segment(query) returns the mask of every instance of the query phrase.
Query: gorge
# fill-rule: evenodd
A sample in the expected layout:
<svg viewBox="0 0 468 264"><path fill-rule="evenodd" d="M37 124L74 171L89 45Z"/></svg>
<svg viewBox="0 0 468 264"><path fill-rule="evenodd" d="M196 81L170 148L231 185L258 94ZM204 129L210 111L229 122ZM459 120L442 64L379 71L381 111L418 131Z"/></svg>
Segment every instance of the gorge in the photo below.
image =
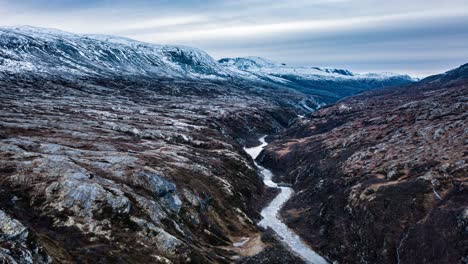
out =
<svg viewBox="0 0 468 264"><path fill-rule="evenodd" d="M468 65L418 81L406 75L386 73L359 74L347 70L309 66L295 67L256 57L214 59L201 50L182 46L156 45L118 37L74 34L56 30L28 27L0 27L0 260L9 263L298 263L305 261L313 263L462 263L467 260L468 227L466 162Z"/></svg>

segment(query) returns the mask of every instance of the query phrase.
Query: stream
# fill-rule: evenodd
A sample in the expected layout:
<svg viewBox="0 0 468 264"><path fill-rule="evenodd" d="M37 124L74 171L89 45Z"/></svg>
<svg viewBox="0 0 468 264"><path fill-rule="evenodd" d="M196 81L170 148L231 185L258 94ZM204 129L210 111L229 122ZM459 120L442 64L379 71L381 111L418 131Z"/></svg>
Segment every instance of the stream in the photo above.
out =
<svg viewBox="0 0 468 264"><path fill-rule="evenodd" d="M316 264L324 264L328 262L309 247L307 246L295 232L288 228L286 224L282 221L279 215L279 212L283 205L292 195L294 191L289 187L280 186L276 183L272 181L272 172L269 170L261 166L255 162L255 164L259 170L263 178L264 184L269 187L280 189L280 193L273 199L269 205L262 210L261 215L263 218L258 224L264 228L271 227L288 247L293 251L303 258L306 262ZM266 135L260 138L261 145L250 148L244 148L245 151L255 160L260 153L268 143L265 140Z"/></svg>

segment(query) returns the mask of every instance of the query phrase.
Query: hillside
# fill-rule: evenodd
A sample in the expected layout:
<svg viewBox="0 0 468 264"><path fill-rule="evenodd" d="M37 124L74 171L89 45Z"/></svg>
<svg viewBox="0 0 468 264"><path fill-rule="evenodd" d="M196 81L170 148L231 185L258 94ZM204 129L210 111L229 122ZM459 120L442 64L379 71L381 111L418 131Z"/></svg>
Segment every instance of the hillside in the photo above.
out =
<svg viewBox="0 0 468 264"><path fill-rule="evenodd" d="M277 180L292 184L296 192L282 210L282 216L289 225L323 255L343 263L462 263L466 261L468 214L466 206L468 202L467 131L468 110L467 105L468 85L467 64L444 74L429 77L415 84L406 87L385 89L348 98L299 120L275 138L261 158L262 162L276 172Z"/></svg>
<svg viewBox="0 0 468 264"><path fill-rule="evenodd" d="M391 73L354 73L348 70L332 68L324 68L309 66L296 67L287 65L283 63L276 63L263 58L255 57L249 57L245 58L226 58L219 60L221 64L232 71L236 71L251 78L256 78L289 87L300 92L313 97L321 105L333 103L344 97L357 94L366 91L380 89L384 87L395 86L406 84L416 81L416 80L407 75L403 75Z"/></svg>

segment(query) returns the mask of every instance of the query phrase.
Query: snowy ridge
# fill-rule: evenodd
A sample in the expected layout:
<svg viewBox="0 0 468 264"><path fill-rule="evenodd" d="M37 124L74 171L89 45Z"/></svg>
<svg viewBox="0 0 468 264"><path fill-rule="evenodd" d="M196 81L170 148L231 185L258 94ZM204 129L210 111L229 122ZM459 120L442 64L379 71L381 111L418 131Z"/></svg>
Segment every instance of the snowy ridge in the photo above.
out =
<svg viewBox="0 0 468 264"><path fill-rule="evenodd" d="M244 58L224 58L219 60L218 62L231 70L237 69L258 75L262 75L265 77L269 77L273 76L278 77L289 75L311 80L317 80L350 79L386 79L396 77L409 79L407 80L412 80L411 76L385 72L383 73L354 73L348 70L332 68L324 68L309 66L305 66L295 67L287 65L284 63L276 63L260 57L246 57Z"/></svg>
<svg viewBox="0 0 468 264"><path fill-rule="evenodd" d="M59 73L79 75L140 75L156 77L191 78L220 78L230 76L229 71L222 67L206 53L198 49L180 46L160 45L151 44L118 37L90 35L78 35L57 30L37 28L26 26L19 27L8 27L0 28L0 72L35 72L55 74Z"/></svg>
<svg viewBox="0 0 468 264"><path fill-rule="evenodd" d="M348 70L332 68L323 68L310 66L294 67L288 65L284 63L278 63L257 57L247 57L245 58L224 58L217 61L228 70L251 80L260 80L291 88L312 97L318 102L327 104L333 103L342 98L366 91L376 89L392 86L404 85L418 80L405 75L390 73L354 73Z"/></svg>
<svg viewBox="0 0 468 264"><path fill-rule="evenodd" d="M142 42L122 37L103 35L79 35L53 29L39 28L28 26L0 27L0 71L35 71L40 72L59 71L84 75L89 74L129 74L171 77L217 78L234 77L245 78L253 80L268 79L279 82L289 82L284 76L293 76L311 80L362 79L386 79L395 77L412 79L408 76L389 73L373 73L357 74L346 70L331 68L307 67L293 67L282 63L278 63L259 57L233 58L226 58L216 61L206 53L198 49L184 46L160 45Z"/></svg>
<svg viewBox="0 0 468 264"><path fill-rule="evenodd" d="M264 58L259 57L255 57L251 56L253 57L239 58L224 58L219 60L218 62L224 66L232 66L238 69L245 70L254 69L265 68L269 68L280 67L280 64L278 64Z"/></svg>

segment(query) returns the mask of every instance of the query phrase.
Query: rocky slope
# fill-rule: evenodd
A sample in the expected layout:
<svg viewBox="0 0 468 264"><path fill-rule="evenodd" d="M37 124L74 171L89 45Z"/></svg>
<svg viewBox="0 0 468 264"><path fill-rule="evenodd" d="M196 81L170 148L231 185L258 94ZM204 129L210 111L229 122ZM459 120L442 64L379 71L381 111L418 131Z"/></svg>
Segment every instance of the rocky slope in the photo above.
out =
<svg viewBox="0 0 468 264"><path fill-rule="evenodd" d="M253 222L258 218L256 202L265 190L253 166L230 127L232 121L241 126L256 123L260 125L243 128L260 133L271 133L296 114L270 101L263 100L256 96L229 92L229 86L186 82L179 84L187 90L208 89L200 95L182 96L163 95L158 90L177 90L172 82L148 83L148 87L113 80L108 82L47 80L11 76L0 80L0 207L3 217L11 220L1 222L0 253L3 259L17 258L20 254L62 262L132 262L137 263L165 261L182 262L227 262L262 251L267 245L260 240L260 233ZM232 246L244 237L250 237L254 243L245 248Z"/></svg>
<svg viewBox="0 0 468 264"><path fill-rule="evenodd" d="M276 171L277 180L291 183L297 192L282 210L282 216L306 241L322 254L341 263L465 263L468 259L468 168L467 164L468 112L468 64L447 73L427 78L418 83L405 87L382 90L348 98L299 120L270 144L261 158L264 164Z"/></svg>

